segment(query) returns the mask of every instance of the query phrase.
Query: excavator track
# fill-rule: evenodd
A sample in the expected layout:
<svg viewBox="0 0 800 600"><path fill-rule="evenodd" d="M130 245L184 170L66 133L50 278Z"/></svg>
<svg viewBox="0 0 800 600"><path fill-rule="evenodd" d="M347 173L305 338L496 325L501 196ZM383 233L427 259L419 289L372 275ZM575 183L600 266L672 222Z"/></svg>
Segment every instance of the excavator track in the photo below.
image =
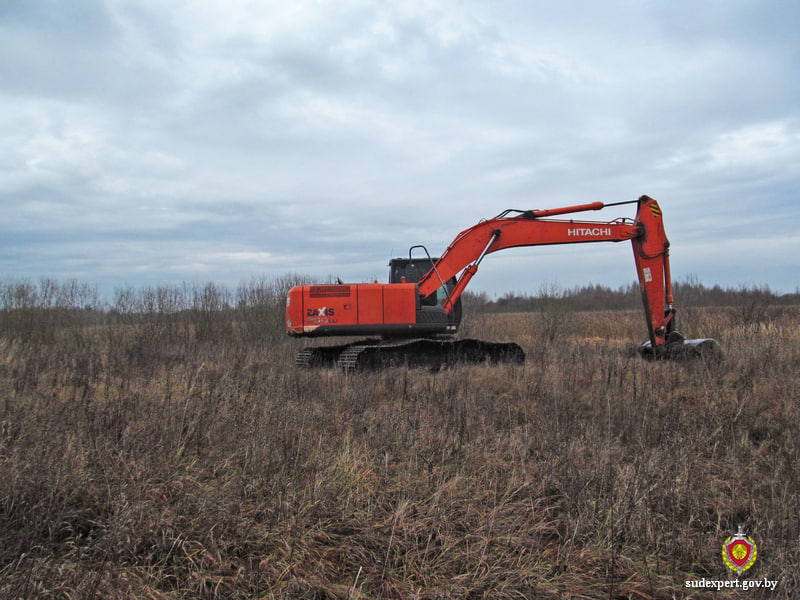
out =
<svg viewBox="0 0 800 600"><path fill-rule="evenodd" d="M338 346L307 348L298 355L297 362L298 366L315 367L331 367L336 366L346 372L372 371L401 366L436 370L458 364L503 363L522 364L526 357L521 347L514 343L503 343L487 342L471 339L454 339L417 338L392 341L364 341Z"/></svg>
<svg viewBox="0 0 800 600"><path fill-rule="evenodd" d="M361 341L344 344L331 346L318 346L305 348L299 352L296 358L296 366L306 368L328 368L335 367L341 355L349 349L357 346L375 344L379 343L379 340L359 340Z"/></svg>

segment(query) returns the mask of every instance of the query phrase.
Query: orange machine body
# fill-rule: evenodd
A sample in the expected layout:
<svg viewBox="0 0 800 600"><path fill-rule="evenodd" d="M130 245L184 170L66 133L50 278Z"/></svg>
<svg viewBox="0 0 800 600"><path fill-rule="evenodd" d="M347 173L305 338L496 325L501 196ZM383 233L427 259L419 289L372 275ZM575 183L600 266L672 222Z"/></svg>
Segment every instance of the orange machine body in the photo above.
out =
<svg viewBox="0 0 800 600"><path fill-rule="evenodd" d="M416 326L416 311L419 304L419 298L416 285L412 283L398 283L390 284L355 284L304 285L293 288L287 297L286 314L288 332L293 335L351 335L368 334L401 335L408 332Z"/></svg>

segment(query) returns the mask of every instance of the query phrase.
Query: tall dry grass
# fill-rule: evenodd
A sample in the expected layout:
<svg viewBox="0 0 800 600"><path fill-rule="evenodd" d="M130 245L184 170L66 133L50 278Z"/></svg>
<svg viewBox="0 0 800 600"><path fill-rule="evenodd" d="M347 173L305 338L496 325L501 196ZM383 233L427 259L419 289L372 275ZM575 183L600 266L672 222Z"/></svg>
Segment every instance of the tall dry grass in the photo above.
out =
<svg viewBox="0 0 800 600"><path fill-rule="evenodd" d="M795 597L800 589L800 529L796 507L800 505L800 332L797 309L788 309L752 324L736 311L698 309L690 318L691 334L714 335L727 353L721 364L652 362L630 357L626 345L644 337L638 312L569 313L554 327L551 315L474 314L470 335L520 342L529 356L525 366L455 368L437 373L403 369L349 376L332 370L300 371L292 363L300 343L281 336L277 304L249 322L244 313L209 305L207 311L164 313L58 326L40 336L6 328L0 342L0 591L3 598L410 598L668 598L688 596L685 580L733 578L721 560L721 543L741 525L758 543L758 559L745 577L779 580L775 598ZM767 597L753 589L736 597Z"/></svg>

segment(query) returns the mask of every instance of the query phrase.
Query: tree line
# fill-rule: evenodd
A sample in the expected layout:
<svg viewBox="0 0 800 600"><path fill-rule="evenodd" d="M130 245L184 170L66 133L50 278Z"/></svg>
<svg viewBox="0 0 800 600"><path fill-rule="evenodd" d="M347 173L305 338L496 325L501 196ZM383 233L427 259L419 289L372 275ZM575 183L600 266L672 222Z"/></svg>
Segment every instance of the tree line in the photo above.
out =
<svg viewBox="0 0 800 600"><path fill-rule="evenodd" d="M539 312L551 309L555 306L567 311L618 310L638 310L641 306L641 292L638 282L615 288L597 284L591 284L564 289L556 284L546 284L535 294L509 292L500 297L490 298L488 294L466 292L463 297L466 306L490 312ZM673 294L677 305L684 308L761 306L784 306L800 304L800 291L789 294L777 294L767 286L751 286L723 287L719 285L708 287L692 278L673 283Z"/></svg>
<svg viewBox="0 0 800 600"><path fill-rule="evenodd" d="M168 334L183 327L191 327L194 335L211 339L227 332L238 323L249 335L263 339L282 335L286 293L295 285L315 283L309 276L288 274L278 277L254 277L233 287L212 282L171 284L138 287L124 286L115 288L110 298L103 298L97 286L70 279L62 281L53 278L29 279L8 279L0 281L0 334L39 340L51 337L56 330L108 324L160 327ZM485 292L465 292L463 299L466 309L478 312L517 312L637 310L642 306L638 282L615 288L597 284L566 288L553 284L543 285L537 294L509 293L493 299ZM673 284L676 305L682 308L736 307L756 316L767 307L800 305L800 293L778 295L766 286L708 287L691 277Z"/></svg>

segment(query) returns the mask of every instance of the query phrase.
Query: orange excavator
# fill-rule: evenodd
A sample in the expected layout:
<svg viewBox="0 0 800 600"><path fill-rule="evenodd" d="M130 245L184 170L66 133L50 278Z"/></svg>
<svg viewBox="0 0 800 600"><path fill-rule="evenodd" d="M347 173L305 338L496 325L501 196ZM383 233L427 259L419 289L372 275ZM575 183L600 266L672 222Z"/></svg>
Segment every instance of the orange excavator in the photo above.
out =
<svg viewBox="0 0 800 600"><path fill-rule="evenodd" d="M391 259L389 283L330 284L296 286L288 292L286 307L286 325L289 336L306 337L346 336L380 336L337 345L308 347L298 353L297 366L338 366L347 371L368 370L401 365L434 369L463 362L524 362L525 354L518 344L454 338L462 317L461 296L486 254L514 247L631 240L649 339L638 348L642 357L654 359L720 355L719 343L710 338L687 340L675 330L675 315L669 263L669 243L664 230L661 209L655 199L642 195L638 200L606 204L599 202L545 210L507 210L492 219L484 220L458 234L440 257L432 259L424 246L412 246L408 258ZM606 222L548 218L634 203L637 207L635 219L621 218ZM424 253L424 257L413 258L414 250Z"/></svg>

